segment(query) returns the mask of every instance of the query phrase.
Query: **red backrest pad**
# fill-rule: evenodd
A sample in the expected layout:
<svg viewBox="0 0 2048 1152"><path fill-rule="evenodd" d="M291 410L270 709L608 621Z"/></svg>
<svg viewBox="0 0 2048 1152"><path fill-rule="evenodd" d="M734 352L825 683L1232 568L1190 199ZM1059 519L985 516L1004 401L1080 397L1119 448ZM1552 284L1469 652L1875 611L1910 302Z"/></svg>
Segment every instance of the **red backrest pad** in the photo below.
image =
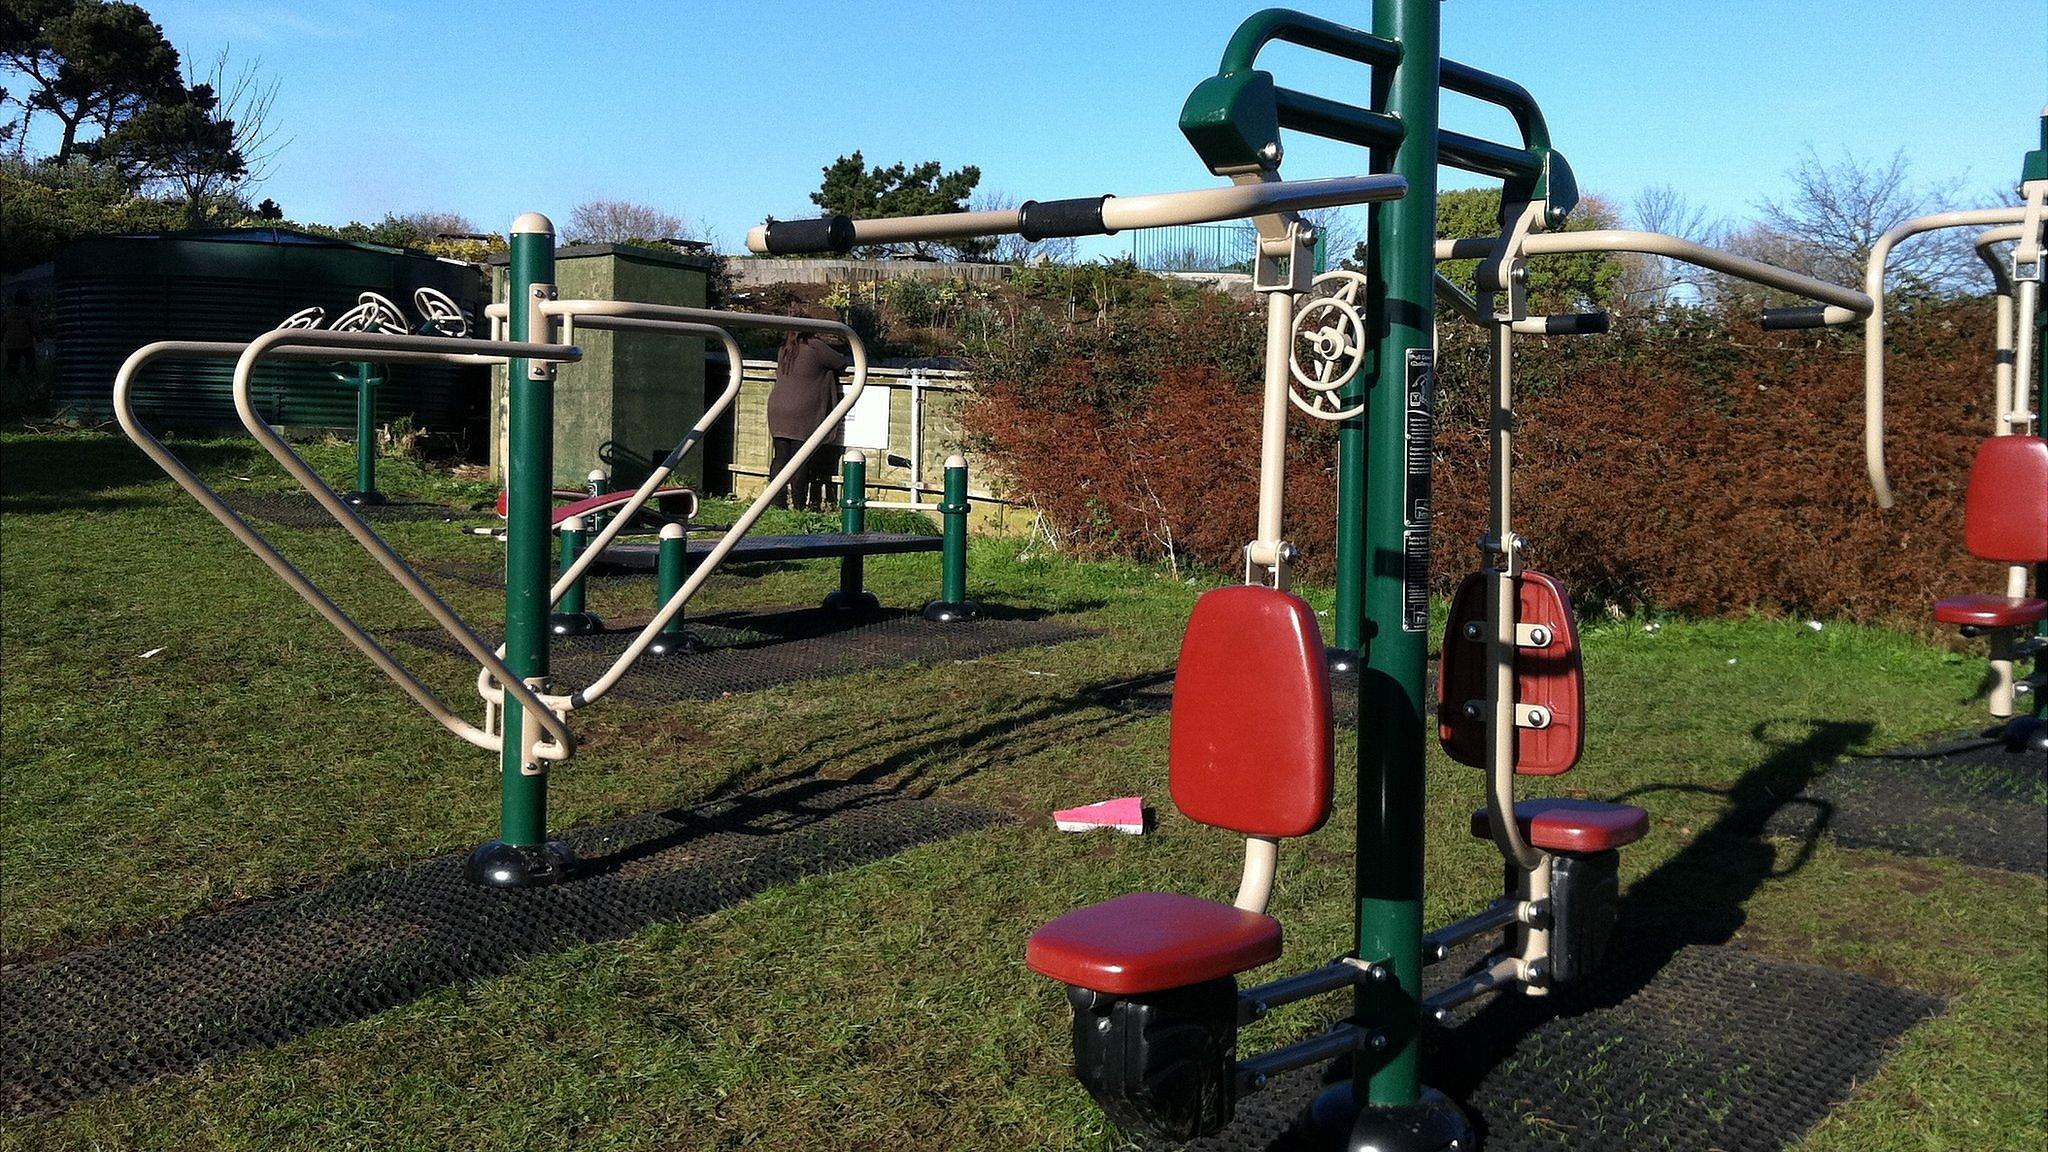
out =
<svg viewBox="0 0 2048 1152"><path fill-rule="evenodd" d="M1988 438L1979 448L1971 470L1965 509L1965 542L1969 551L1979 558L2006 563L2027 564L2048 562L2048 442L2039 437L2013 435Z"/></svg>
<svg viewBox="0 0 2048 1152"><path fill-rule="evenodd" d="M1191 819L1251 836L1298 837L1320 828L1331 811L1335 753L1326 654L1313 610L1297 596L1257 585L1208 591L1197 603L1185 634L1176 675L1171 716L1169 779L1174 803Z"/></svg>
<svg viewBox="0 0 2048 1152"><path fill-rule="evenodd" d="M1564 585L1549 576L1529 570L1519 577L1518 620L1525 625L1546 625L1552 636L1547 648L1518 648L1515 661L1517 702L1548 708L1551 718L1548 728L1517 728L1515 772L1522 775L1558 775L1574 767L1584 750L1584 679L1575 620ZM1439 666L1438 687L1440 740L1447 754L1455 761L1478 768L1486 764L1487 740L1485 719L1464 716L1465 703L1485 699L1489 674L1484 642L1464 638L1465 624L1476 621L1491 630L1485 604L1488 573L1473 573L1462 582L1453 599Z"/></svg>

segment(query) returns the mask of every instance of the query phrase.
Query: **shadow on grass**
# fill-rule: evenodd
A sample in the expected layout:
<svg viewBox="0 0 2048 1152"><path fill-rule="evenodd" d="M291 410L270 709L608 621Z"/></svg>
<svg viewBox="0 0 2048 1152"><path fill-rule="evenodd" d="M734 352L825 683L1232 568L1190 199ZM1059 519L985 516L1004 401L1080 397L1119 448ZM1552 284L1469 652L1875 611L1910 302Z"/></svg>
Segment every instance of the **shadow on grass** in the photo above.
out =
<svg viewBox="0 0 2048 1152"><path fill-rule="evenodd" d="M12 437L0 450L0 495L10 512L25 513L69 510L89 501L96 509L109 506L103 493L115 489L167 483L166 475L131 442L120 436L101 437ZM178 441L167 446L199 474L249 462L250 444ZM162 503L158 500L132 500L125 503Z"/></svg>
<svg viewBox="0 0 2048 1152"><path fill-rule="evenodd" d="M1457 1098L1466 1098L1495 1066L1509 1057L1523 1036L1552 1019L1617 1005L1645 989L1686 947L1726 944L1746 921L1744 906L1765 883L1795 874L1806 865L1828 820L1825 811L1808 824L1789 861L1782 865L1771 839L1774 818L1790 806L1811 807L1815 802L1802 796L1812 782L1874 730L1868 722L1807 721L1805 734L1774 740L1768 723L1757 725L1752 734L1777 750L1724 791L1683 784L1642 786L1611 798L1626 803L1659 793L1706 793L1725 797L1727 809L1676 854L1629 886L1622 897L1615 934L1599 970L1590 978L1542 998L1503 996L1492 999L1454 1030L1430 1035L1429 1057L1433 1084Z"/></svg>

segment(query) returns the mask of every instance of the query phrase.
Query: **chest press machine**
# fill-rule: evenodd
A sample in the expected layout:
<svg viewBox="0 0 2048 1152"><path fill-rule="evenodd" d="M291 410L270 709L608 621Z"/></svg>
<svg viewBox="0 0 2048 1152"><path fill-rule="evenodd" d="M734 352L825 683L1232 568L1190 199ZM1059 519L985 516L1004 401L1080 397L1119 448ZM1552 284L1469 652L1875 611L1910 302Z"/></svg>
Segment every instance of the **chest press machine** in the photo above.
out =
<svg viewBox="0 0 2048 1152"><path fill-rule="evenodd" d="M1865 267L1865 289L1878 304L1865 320L1865 449L1868 477L1881 507L1895 504L1885 464L1884 372L1885 317L1882 306L1887 261L1896 245L1917 234L1959 227L1980 228L1974 247L1993 275L1996 316L1992 428L1975 453L1966 488L1963 530L1964 546L1977 558L2007 565L2003 594L1970 593L1943 597L1933 605L1933 619L1989 640L1988 710L2000 738L2013 750L2048 753L2048 584L2048 444L2038 432L2048 375L2048 352L2041 345L2048 328L2048 300L2042 291L2048 233L2048 112L2041 118L2041 147L2025 155L2017 205L1939 213L1906 221L1880 237ZM2020 677L2015 667L2031 659L2033 673ZM2030 701L2025 715L2015 715L2020 698Z"/></svg>

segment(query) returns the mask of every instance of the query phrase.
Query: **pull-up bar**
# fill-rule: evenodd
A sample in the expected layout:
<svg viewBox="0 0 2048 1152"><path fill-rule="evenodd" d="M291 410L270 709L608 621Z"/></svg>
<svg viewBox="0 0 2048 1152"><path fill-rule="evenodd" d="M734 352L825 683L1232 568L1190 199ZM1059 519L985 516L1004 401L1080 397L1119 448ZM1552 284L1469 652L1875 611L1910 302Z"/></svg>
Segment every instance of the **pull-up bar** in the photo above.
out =
<svg viewBox="0 0 2048 1152"><path fill-rule="evenodd" d="M1392 175L1362 175L1289 182L1276 180L1201 189L1120 197L1112 195L1048 201L1029 201L1015 209L857 220L846 216L770 222L750 230L746 243L752 253L774 255L846 251L858 246L1015 234L1030 240L1110 234L1129 229L1194 224L1395 199L1406 191L1406 180Z"/></svg>

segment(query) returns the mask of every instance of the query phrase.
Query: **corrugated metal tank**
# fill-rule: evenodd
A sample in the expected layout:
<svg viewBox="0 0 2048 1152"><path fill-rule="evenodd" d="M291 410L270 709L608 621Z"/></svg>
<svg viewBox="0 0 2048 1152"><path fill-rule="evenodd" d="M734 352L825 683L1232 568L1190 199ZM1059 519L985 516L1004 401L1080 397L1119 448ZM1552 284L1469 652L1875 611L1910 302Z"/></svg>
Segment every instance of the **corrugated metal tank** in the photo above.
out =
<svg viewBox="0 0 2048 1152"><path fill-rule="evenodd" d="M304 307L322 306L330 323L368 290L385 294L413 314L412 294L419 287L434 287L458 301L481 333L486 278L480 268L399 249L348 242L281 229L231 230L94 237L74 242L57 257L55 279L57 358L56 404L95 418L110 415L113 378L126 357L143 344L167 339L247 341ZM394 364L376 397L379 423L407 416L429 432L462 436L482 451L489 391L487 370L477 367ZM147 370L136 391L138 412L152 428L204 432L241 430L232 406L232 361L166 360ZM279 361L260 369L255 390L258 409L271 424L297 430L354 429L356 400L353 387L333 377L327 364Z"/></svg>

